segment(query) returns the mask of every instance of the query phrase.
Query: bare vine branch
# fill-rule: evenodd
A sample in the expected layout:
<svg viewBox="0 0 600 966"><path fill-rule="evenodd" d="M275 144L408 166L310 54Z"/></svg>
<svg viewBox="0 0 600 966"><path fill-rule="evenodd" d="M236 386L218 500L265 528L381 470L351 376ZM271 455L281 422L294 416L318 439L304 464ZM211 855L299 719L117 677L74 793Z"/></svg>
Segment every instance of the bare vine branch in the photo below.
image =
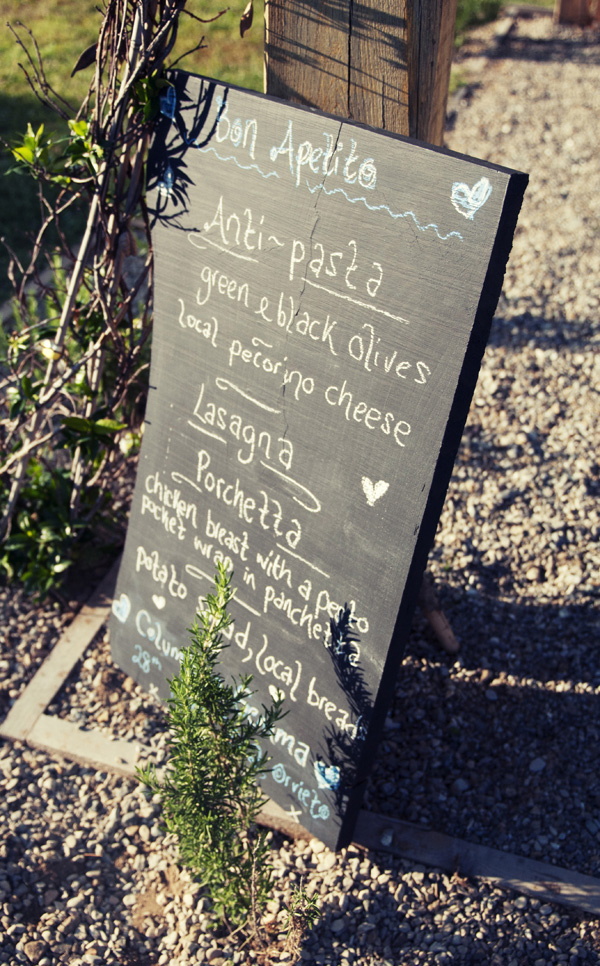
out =
<svg viewBox="0 0 600 966"><path fill-rule="evenodd" d="M152 248L149 221L143 198L146 159L152 125L140 95L159 98L157 82L176 43L180 14L185 13L202 23L208 22L185 9L187 0L105 0L97 40L74 69L93 68L89 89L77 111L49 84L37 40L21 22L9 29L24 55L23 70L36 97L69 124L69 137L53 146L30 128L27 145L16 158L27 164L38 181L42 218L26 264L11 255L15 310L20 320L9 337L8 370L2 369L5 401L0 401L0 498L3 513L0 536L10 535L31 461L52 474L53 461L48 446L62 446L70 453L71 519L86 518L95 504L95 497L79 512L83 494L101 484L118 440L117 426L137 427L151 321ZM87 213L79 246L73 247L64 223L64 214L79 209ZM51 227L57 230L58 250L48 242ZM204 38L192 49L202 49ZM136 244L144 251L135 255Z"/></svg>

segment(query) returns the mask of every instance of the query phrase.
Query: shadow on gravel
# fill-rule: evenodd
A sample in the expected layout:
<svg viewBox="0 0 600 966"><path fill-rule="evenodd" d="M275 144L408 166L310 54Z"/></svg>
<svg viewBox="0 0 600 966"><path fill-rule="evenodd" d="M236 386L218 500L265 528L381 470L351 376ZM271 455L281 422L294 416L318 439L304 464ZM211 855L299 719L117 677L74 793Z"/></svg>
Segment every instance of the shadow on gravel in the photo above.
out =
<svg viewBox="0 0 600 966"><path fill-rule="evenodd" d="M62 828L54 823L50 832L37 815L37 821L21 822L14 831L3 836L0 848L0 874L4 913L10 923L23 925L10 935L5 933L0 954L0 963L28 963L51 955L53 964L71 963L73 955L74 932L81 918L79 906L90 902L89 896L99 891L103 898L96 908L99 914L96 922L88 922L86 927L104 928L102 911L110 912L111 922L117 924L120 934L118 950L109 945L121 966L156 966L157 959L144 942L143 933L132 926L130 909L123 903L131 884L131 872L125 865L122 846L111 843L109 838L102 842L102 855L75 851L67 856L65 839L76 830L71 824ZM47 815L62 811L67 796L62 786L56 793L41 792ZM53 941L46 943L39 940L39 933L47 930L53 934ZM86 842L92 833L89 828L81 841ZM37 939L26 941L29 930ZM106 946L106 939L100 939L102 947Z"/></svg>
<svg viewBox="0 0 600 966"><path fill-rule="evenodd" d="M488 341L488 346L503 346L515 352L527 346L531 346L542 351L549 349L564 349L570 352L588 351L594 344L600 342L600 333L596 319L584 318L573 321L561 317L549 318L541 314L540 308L532 304L530 311L520 311L518 315L495 315ZM521 297L519 301L519 309L527 306L528 300Z"/></svg>
<svg viewBox="0 0 600 966"><path fill-rule="evenodd" d="M368 792L368 808L441 832L600 877L600 664L598 648L600 617L594 604L555 605L534 600L510 603L447 585L439 588L443 608L462 645L458 661L440 651L423 622L417 618L407 656L400 672L392 714L393 725L385 733Z"/></svg>
<svg viewBox="0 0 600 966"><path fill-rule="evenodd" d="M531 599L516 603L441 583L437 586L444 610L463 645L458 660L441 652L423 618L418 614L365 800L366 808L467 840L600 877L600 731L599 727L600 665L598 650L600 619L594 604L556 606ZM594 963L600 951L582 940L586 914L551 906L453 874L443 874L412 862L355 848L349 850L372 866L352 874L341 859L344 889L338 884L331 891L345 893L339 903L324 903L322 919L304 944L302 960L320 966L367 962L383 966L405 963L459 963L463 966L519 966L539 961ZM560 937L550 940L544 921L550 914L562 929Z"/></svg>
<svg viewBox="0 0 600 966"><path fill-rule="evenodd" d="M376 880L360 883L359 901L354 894L345 913L331 903L322 905L322 916L312 933L305 939L299 961L315 966L363 966L492 966L530 966L534 963L569 963L573 966L596 963L598 948L593 952L588 941L581 938L587 916L564 909L549 913L549 907L481 883L467 880L456 874L449 877L413 863L393 861L388 854L369 852L364 855L377 870L379 880L391 877L391 885L387 887ZM548 937L546 924L550 913L553 917L552 926L561 925L560 936Z"/></svg>
<svg viewBox="0 0 600 966"><path fill-rule="evenodd" d="M488 346L505 346L510 349L516 351L530 345L543 351L549 349L563 349L573 352L589 350L592 344L600 342L600 333L596 319L584 318L573 321L563 317L551 318L542 315L539 307L531 303L531 310L520 311L518 315L505 316L495 315L488 341ZM527 306L528 302L527 298L519 298L519 309Z"/></svg>
<svg viewBox="0 0 600 966"><path fill-rule="evenodd" d="M526 26L521 25L521 34L511 34L499 45L486 51L486 55L491 59L513 60L537 62L568 62L595 65L600 64L599 30L591 29L578 31L576 36L556 36L549 38L539 38L526 35ZM482 52L475 48L472 53L467 49L461 49L460 60L467 63L470 57L479 57Z"/></svg>

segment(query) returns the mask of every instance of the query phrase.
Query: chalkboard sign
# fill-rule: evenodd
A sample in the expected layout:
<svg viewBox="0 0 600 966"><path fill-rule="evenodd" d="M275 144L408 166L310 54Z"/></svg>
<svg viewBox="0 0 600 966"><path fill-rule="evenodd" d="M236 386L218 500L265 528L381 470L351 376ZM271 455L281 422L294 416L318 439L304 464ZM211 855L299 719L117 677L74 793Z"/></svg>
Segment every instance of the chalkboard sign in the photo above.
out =
<svg viewBox="0 0 600 966"><path fill-rule="evenodd" d="M348 843L378 738L481 361L527 176L181 72L173 72L149 166L149 193L155 251L155 318L147 416L134 499L111 622L114 660L146 688L166 698L199 601L211 590L217 560L234 569L233 628L222 666L224 674L253 673L256 695L250 715L282 691L288 713L268 744L272 767L263 790L306 828L333 848Z"/></svg>

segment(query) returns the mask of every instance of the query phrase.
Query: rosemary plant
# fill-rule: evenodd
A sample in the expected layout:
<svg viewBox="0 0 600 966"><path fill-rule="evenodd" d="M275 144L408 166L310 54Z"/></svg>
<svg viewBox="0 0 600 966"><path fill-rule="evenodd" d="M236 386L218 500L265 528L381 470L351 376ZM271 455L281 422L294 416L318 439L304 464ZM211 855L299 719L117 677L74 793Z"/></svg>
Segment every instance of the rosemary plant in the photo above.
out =
<svg viewBox="0 0 600 966"><path fill-rule="evenodd" d="M272 872L265 832L256 828L256 819L265 800L257 782L267 770L268 755L262 751L259 743L270 735L283 714L281 701L275 701L258 719L249 717L245 709L252 694L250 675L226 682L217 669L224 643L223 632L232 621L226 609L233 595L230 577L220 563L215 578L215 594L208 594L191 630L191 644L184 651L180 674L170 681L171 697L168 703L169 757L163 776L158 774L153 764L138 770L138 776L151 792L160 794L166 828L177 836L181 861L194 873L212 902L214 913L229 930L240 929L257 940L262 940L261 913L272 887Z"/></svg>

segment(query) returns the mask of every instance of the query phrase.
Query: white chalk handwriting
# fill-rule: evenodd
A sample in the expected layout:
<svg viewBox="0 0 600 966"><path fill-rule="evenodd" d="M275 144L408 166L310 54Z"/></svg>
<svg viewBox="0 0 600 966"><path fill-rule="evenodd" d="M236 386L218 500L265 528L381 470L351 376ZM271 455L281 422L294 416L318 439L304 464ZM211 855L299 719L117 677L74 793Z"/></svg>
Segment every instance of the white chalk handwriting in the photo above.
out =
<svg viewBox="0 0 600 966"><path fill-rule="evenodd" d="M383 279L383 267L378 261L372 261L365 273L364 260L359 258L357 241L353 239L349 240L346 245L339 250L325 250L323 243L312 240L309 254L304 242L300 239L294 238L291 245L291 252L289 264L289 276L290 282L299 275L307 282L310 278L320 280L323 275L323 281L336 278L342 281L347 289L374 298L377 294Z"/></svg>
<svg viewBox="0 0 600 966"><path fill-rule="evenodd" d="M204 338L209 341L213 348L217 348L216 338L218 333L218 321L214 316L207 320L199 318L190 313L187 313L184 300L179 298L180 307L179 324L181 328L193 331Z"/></svg>
<svg viewBox="0 0 600 966"><path fill-rule="evenodd" d="M255 656L255 665L261 676L270 675L278 682L279 691L282 684L286 685L287 691L282 693L282 697L288 697L292 702L297 702L296 692L300 682L302 673L302 663L296 660L288 664L282 659L267 651L269 644L267 635L263 633L263 642L262 646Z"/></svg>
<svg viewBox="0 0 600 966"><path fill-rule="evenodd" d="M187 529L186 524L191 524L193 528L197 529L197 509L196 504L183 498L179 488L173 488L161 480L159 472L148 473L145 480L141 506L141 516L148 514L161 524L167 533L177 536L178 540L184 540Z"/></svg>
<svg viewBox="0 0 600 966"><path fill-rule="evenodd" d="M265 429L258 428L228 405L205 399L206 385L203 381L199 387L197 400L193 412L193 418L188 421L192 427L218 441L226 444L229 438L242 445L235 452L237 461L245 466L251 464L259 455L269 461L273 458L287 470L291 468L293 457L293 445L289 439L279 436L275 437L273 433ZM216 381L217 388L223 390L224 382L221 378ZM235 388L233 383L226 382L228 388Z"/></svg>
<svg viewBox="0 0 600 966"><path fill-rule="evenodd" d="M219 295L244 306L248 309L249 291L249 286L248 282L241 283L236 279L229 276L217 269L213 269L208 265L204 265L200 273L201 284L197 287L196 300L198 306L203 307L211 298L215 294Z"/></svg>
<svg viewBox="0 0 600 966"><path fill-rule="evenodd" d="M303 395L312 395L315 387L315 379L311 376L305 375L299 370L295 370L287 367L288 355L284 356L283 360L273 359L269 351L274 345L256 336L251 339L251 348L246 347L239 338L231 340L228 351L228 363L231 368L240 363L246 365L250 364L259 371L276 377L278 385L285 389L289 386L294 397L298 402Z"/></svg>
<svg viewBox="0 0 600 966"><path fill-rule="evenodd" d="M216 130L216 138L218 142L229 141L235 147L241 147L248 152L249 157L254 159L258 129L257 121L253 118L243 119L236 117L232 121L229 117L229 104L225 98L217 96L217 104L219 108Z"/></svg>
<svg viewBox="0 0 600 966"><path fill-rule="evenodd" d="M351 358L360 363L366 372L372 372L376 369L383 370L384 374L392 373L401 379L407 379L418 385L426 385L431 372L430 366L421 360L412 362L402 358L398 349L388 349L378 348L383 339L376 334L374 326L370 323L366 322L362 324L360 332L353 335L348 341L348 351Z"/></svg>
<svg viewBox="0 0 600 966"><path fill-rule="evenodd" d="M392 438L399 447L406 447L406 438L411 434L411 426L406 420L400 419L391 411L384 412L375 406L369 406L365 400L356 400L355 393L348 387L348 383L346 379L339 385L329 385L325 391L325 401L348 422L352 421L363 426L369 430L380 430L384 435Z"/></svg>
<svg viewBox="0 0 600 966"><path fill-rule="evenodd" d="M271 147L269 155L272 162L278 162L280 157L287 159L289 170L297 186L301 184L305 175L310 173L319 177L342 178L345 184L350 185L357 183L364 189L374 190L377 179L377 172L374 159L369 157L361 160L356 151L357 143L351 136L349 146L339 139L339 135L334 139L333 135L327 132L323 132L324 141L321 146L314 146L309 140L304 140L295 147L293 121L289 120L285 136L280 145Z"/></svg>
<svg viewBox="0 0 600 966"><path fill-rule="evenodd" d="M138 610L135 620L135 625L138 633L142 638L151 642L157 651L167 657L181 662L182 658L181 649L168 640L165 636L161 622L157 620L145 609Z"/></svg>
<svg viewBox="0 0 600 966"><path fill-rule="evenodd" d="M141 544L137 546L135 567L137 574L143 570L149 572L153 580L160 584L161 588L166 589L171 596L183 601L187 596L187 587L178 579L175 565L171 562L165 563L160 557L158 550L148 552Z"/></svg>

